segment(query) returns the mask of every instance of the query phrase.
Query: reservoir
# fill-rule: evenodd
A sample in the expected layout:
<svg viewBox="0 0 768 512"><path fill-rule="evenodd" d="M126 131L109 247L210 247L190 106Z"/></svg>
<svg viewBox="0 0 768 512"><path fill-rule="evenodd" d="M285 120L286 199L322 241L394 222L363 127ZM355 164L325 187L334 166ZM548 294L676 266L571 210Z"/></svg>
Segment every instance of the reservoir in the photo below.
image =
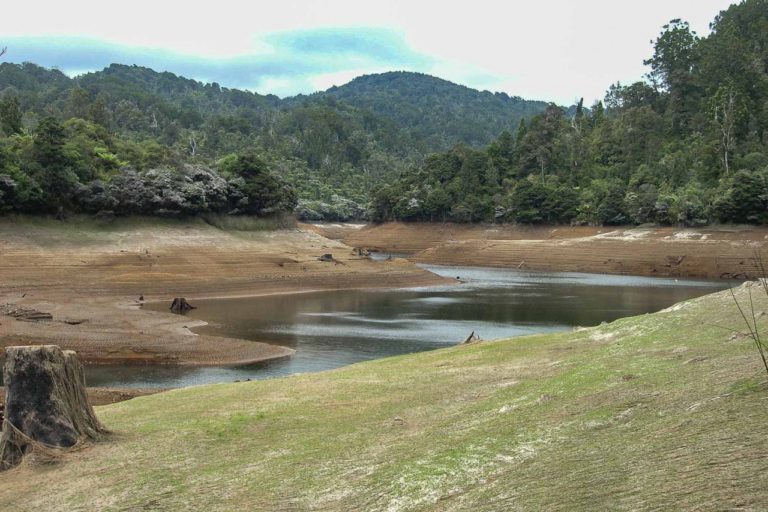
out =
<svg viewBox="0 0 768 512"><path fill-rule="evenodd" d="M473 331L484 340L568 330L578 326L592 326L624 317L655 312L681 301L727 288L735 282L568 273L551 273L471 267L423 266L428 270L454 280L457 284L435 287L387 290L343 290L247 298L190 301L198 308L187 315L191 318L205 320L209 324L194 330L199 333L240 338L286 346L297 350L290 359L238 367L93 366L86 368L88 385L126 387L172 387L250 379L261 379L331 369L362 361L452 346L464 340ZM146 304L147 309L167 311L168 304Z"/></svg>

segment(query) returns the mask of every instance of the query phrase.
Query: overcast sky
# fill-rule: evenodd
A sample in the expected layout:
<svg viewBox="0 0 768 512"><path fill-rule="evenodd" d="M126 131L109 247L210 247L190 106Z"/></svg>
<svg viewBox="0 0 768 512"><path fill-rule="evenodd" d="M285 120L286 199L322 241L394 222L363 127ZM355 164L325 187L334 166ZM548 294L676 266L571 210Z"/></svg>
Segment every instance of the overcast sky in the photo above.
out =
<svg viewBox="0 0 768 512"><path fill-rule="evenodd" d="M284 96L315 91L342 84L361 74L397 70L421 71L476 88L569 104L582 95L588 104L603 96L610 83L637 81L646 71L641 62L651 54L651 40L657 36L663 24L674 18L687 19L698 33L704 36L713 17L732 2L728 0L646 0L642 2L621 0L473 0L464 2L404 0L286 0L269 2L217 0L198 6L189 1L136 0L126 2L71 0L5 2L0 11L0 45L9 47L5 59L14 62L30 61L49 67L54 66L71 75L100 69L113 62L142 65L205 81Z"/></svg>

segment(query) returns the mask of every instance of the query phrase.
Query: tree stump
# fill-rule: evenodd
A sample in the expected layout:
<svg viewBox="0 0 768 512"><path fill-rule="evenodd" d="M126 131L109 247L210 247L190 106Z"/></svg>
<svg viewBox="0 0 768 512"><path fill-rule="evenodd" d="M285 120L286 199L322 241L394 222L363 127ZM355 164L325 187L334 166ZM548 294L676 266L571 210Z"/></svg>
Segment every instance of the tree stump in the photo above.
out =
<svg viewBox="0 0 768 512"><path fill-rule="evenodd" d="M468 337L461 343L464 344L469 344L474 343L480 341L480 336L473 331L472 331Z"/></svg>
<svg viewBox="0 0 768 512"><path fill-rule="evenodd" d="M182 314L196 308L190 305L185 298L174 298L170 307L170 310L175 313Z"/></svg>
<svg viewBox="0 0 768 512"><path fill-rule="evenodd" d="M0 442L0 470L9 468L19 464L24 456L32 453L46 457L55 458L70 449L91 440L98 439L107 432L98 420L87 398L83 368L74 351L63 351L56 345L41 346L22 346L6 348L6 360L3 371L6 394L3 427Z"/></svg>

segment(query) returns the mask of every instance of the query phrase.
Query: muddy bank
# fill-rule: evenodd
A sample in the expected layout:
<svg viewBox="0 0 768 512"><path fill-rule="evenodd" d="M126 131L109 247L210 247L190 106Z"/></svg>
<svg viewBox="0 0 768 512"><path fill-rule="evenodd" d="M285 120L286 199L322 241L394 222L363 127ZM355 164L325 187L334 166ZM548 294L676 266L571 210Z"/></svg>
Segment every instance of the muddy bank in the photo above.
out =
<svg viewBox="0 0 768 512"><path fill-rule="evenodd" d="M0 305L11 304L13 308L30 308L52 315L52 320L27 321L0 314L0 347L19 344L54 344L77 351L84 362L92 364L128 363L200 365L238 365L291 356L292 349L254 342L194 334L190 329L197 324L183 316L140 310L139 298L170 302L173 297L195 298L245 296L313 290L429 285L443 280L405 261L376 262L355 255L349 246L300 229L265 232L225 232L202 223L133 224L100 226L34 221L15 222L6 219L0 222ZM323 254L333 253L333 262L322 262L317 259Z"/></svg>
<svg viewBox="0 0 768 512"><path fill-rule="evenodd" d="M90 404L94 406L107 405L124 401L140 396L145 396L161 392L166 390L162 388L149 388L145 389L135 388L116 388L88 387L87 392ZM5 388L0 386L0 404L4 403L5 395Z"/></svg>
<svg viewBox="0 0 768 512"><path fill-rule="evenodd" d="M417 224L390 223L381 225L332 230L349 246L373 248L388 252L411 253L414 262L448 265L484 266L549 271L584 272L652 276L739 279L756 277L758 273L753 257L755 250L764 250L768 241L768 228L747 226L726 226L691 229L664 227L638 228L476 226L445 224ZM318 232L323 233L323 227L312 227Z"/></svg>

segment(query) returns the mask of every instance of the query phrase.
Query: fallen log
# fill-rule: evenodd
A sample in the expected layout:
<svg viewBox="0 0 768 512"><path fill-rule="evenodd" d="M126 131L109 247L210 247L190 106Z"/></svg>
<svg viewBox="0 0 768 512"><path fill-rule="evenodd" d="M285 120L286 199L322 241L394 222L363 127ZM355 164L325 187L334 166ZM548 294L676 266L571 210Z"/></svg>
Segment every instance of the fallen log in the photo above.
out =
<svg viewBox="0 0 768 512"><path fill-rule="evenodd" d="M46 312L42 312L32 308L16 306L13 304L7 304L0 306L0 312L21 321L29 321L52 320L52 314Z"/></svg>
<svg viewBox="0 0 768 512"><path fill-rule="evenodd" d="M39 346L19 346L6 348L6 360L3 370L5 387L4 417L0 447L0 470L8 469L20 463L24 457L32 455L51 460L79 446L102 437L107 431L98 420L87 398L83 369L74 351L63 351L56 345Z"/></svg>

